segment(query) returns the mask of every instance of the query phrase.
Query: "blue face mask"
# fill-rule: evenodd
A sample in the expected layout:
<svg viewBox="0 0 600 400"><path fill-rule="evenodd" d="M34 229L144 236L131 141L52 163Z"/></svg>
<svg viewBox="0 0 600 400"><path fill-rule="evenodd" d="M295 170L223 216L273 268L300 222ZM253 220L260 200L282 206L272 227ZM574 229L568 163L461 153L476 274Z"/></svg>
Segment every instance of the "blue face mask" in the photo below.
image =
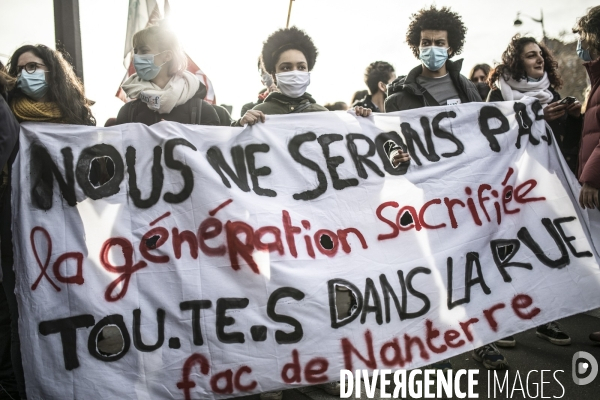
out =
<svg viewBox="0 0 600 400"><path fill-rule="evenodd" d="M149 81L155 78L159 73L162 67L166 62L158 66L154 65L154 59L156 55L163 54L159 53L155 55L151 54L146 54L142 55L134 54L134 67L139 78L145 81Z"/></svg>
<svg viewBox="0 0 600 400"><path fill-rule="evenodd" d="M425 67L431 71L437 71L443 67L446 62L448 58L448 49L443 47L431 46L426 47L420 47L420 55L419 57Z"/></svg>
<svg viewBox="0 0 600 400"><path fill-rule="evenodd" d="M587 62L592 61L592 59L587 49L582 49L581 43L581 39L579 39L577 45L576 51L579 58Z"/></svg>
<svg viewBox="0 0 600 400"><path fill-rule="evenodd" d="M38 70L33 73L29 73L23 70L18 78L17 83L17 88L23 93L34 100L38 100L42 98L47 92L49 88L48 84L45 78L45 71Z"/></svg>

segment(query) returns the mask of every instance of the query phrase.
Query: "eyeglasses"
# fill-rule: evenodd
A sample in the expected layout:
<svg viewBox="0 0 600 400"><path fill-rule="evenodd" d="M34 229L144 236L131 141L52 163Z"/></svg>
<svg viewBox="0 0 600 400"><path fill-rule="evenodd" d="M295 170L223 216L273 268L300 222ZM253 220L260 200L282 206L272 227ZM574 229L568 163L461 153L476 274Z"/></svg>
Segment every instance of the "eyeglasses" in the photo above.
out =
<svg viewBox="0 0 600 400"><path fill-rule="evenodd" d="M38 67L39 66L45 66L45 64L43 64L35 62L30 62L22 66L17 66L17 74L21 74L23 70L30 74L35 73Z"/></svg>

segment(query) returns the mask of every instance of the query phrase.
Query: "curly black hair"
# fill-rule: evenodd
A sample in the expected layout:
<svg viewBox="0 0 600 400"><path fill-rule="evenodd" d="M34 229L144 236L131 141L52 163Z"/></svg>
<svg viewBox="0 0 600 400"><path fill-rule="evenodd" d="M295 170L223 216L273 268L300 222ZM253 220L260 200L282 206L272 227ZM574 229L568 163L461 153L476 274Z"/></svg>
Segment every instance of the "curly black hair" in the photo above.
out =
<svg viewBox="0 0 600 400"><path fill-rule="evenodd" d="M406 36L406 41L411 49L415 57L419 59L419 47L421 39L421 30L434 30L447 31L448 35L448 43L452 51L449 55L449 58L461 53L465 40L467 29L462 20L462 18L459 14L452 12L450 8L444 7L438 10L433 4L429 9L423 8L416 13L411 15L411 21L408 28Z"/></svg>
<svg viewBox="0 0 600 400"><path fill-rule="evenodd" d="M493 90L493 86L499 79L502 75L506 80L510 77L517 81L524 79L526 74L523 62L521 58L524 48L528 43L533 43L539 46L541 50L544 63L544 70L547 74L551 85L554 89L560 89L563 83L558 71L558 63L553 57L549 49L542 43L537 42L535 38L531 37L522 37L517 33L511 40L509 45L502 55L502 63L496 66L494 70L492 71L488 80L489 85Z"/></svg>
<svg viewBox="0 0 600 400"><path fill-rule="evenodd" d="M284 51L292 49L298 50L302 52L306 58L309 71L313 69L316 59L318 55L318 51L311 38L303 31L292 25L292 27L278 30L271 34L265 42L263 42L263 47L261 55L264 70L272 75L275 74L276 66L280 56Z"/></svg>
<svg viewBox="0 0 600 400"><path fill-rule="evenodd" d="M383 82L387 85L395 71L392 65L384 61L377 61L370 64L366 69L364 75L364 81L368 88L370 93L374 94L378 92L378 86L379 82Z"/></svg>

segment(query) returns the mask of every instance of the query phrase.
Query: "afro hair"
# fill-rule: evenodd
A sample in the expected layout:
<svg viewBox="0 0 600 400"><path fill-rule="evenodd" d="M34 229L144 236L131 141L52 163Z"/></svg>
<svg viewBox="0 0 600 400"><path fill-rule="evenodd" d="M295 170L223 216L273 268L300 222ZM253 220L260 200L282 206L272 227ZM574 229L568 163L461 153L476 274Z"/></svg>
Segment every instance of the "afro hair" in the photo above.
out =
<svg viewBox="0 0 600 400"><path fill-rule="evenodd" d="M419 59L419 47L421 39L421 30L434 30L447 31L449 47L452 49L452 53L449 57L460 54L464 45L467 28L465 26L460 15L450 10L450 8L444 7L438 10L433 4L429 9L424 8L411 16L411 21L408 28L406 36L406 41L409 45L415 57Z"/></svg>
<svg viewBox="0 0 600 400"><path fill-rule="evenodd" d="M275 74L276 66L280 56L284 51L292 49L298 50L302 52L306 58L308 66L308 71L312 70L315 64L318 53L318 51L311 38L303 31L294 26L289 28L279 30L272 33L264 43L261 55L262 60L265 71L271 74Z"/></svg>

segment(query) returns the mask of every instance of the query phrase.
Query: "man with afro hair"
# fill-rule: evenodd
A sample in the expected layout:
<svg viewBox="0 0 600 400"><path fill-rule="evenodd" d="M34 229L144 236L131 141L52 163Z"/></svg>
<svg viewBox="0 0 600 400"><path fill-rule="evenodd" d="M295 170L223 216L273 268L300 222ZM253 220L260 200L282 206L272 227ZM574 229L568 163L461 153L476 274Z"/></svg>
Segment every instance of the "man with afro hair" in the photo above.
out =
<svg viewBox="0 0 600 400"><path fill-rule="evenodd" d="M422 9L412 16L406 35L406 40L416 58L421 59L421 64L410 71L408 75L401 76L388 85L388 96L385 102L385 112L413 109L427 106L450 105L471 102L478 102L482 101L474 84L461 74L462 59L454 62L448 60L454 56L461 53L465 40L466 28L458 14L445 7L438 9L434 6Z"/></svg>
<svg viewBox="0 0 600 400"><path fill-rule="evenodd" d="M388 85L388 96L385 101L385 111L389 112L406 110L429 106L452 105L471 102L482 102L481 98L476 87L471 81L461 74L462 60L450 61L453 56L461 53L465 40L466 28L460 15L445 7L438 9L433 5L412 15L406 36L406 40L415 57L421 60L421 64L410 71L407 76L401 76ZM508 368L507 360L493 343L475 349L471 356L489 369L501 369ZM431 365L437 369L452 369L449 359Z"/></svg>

